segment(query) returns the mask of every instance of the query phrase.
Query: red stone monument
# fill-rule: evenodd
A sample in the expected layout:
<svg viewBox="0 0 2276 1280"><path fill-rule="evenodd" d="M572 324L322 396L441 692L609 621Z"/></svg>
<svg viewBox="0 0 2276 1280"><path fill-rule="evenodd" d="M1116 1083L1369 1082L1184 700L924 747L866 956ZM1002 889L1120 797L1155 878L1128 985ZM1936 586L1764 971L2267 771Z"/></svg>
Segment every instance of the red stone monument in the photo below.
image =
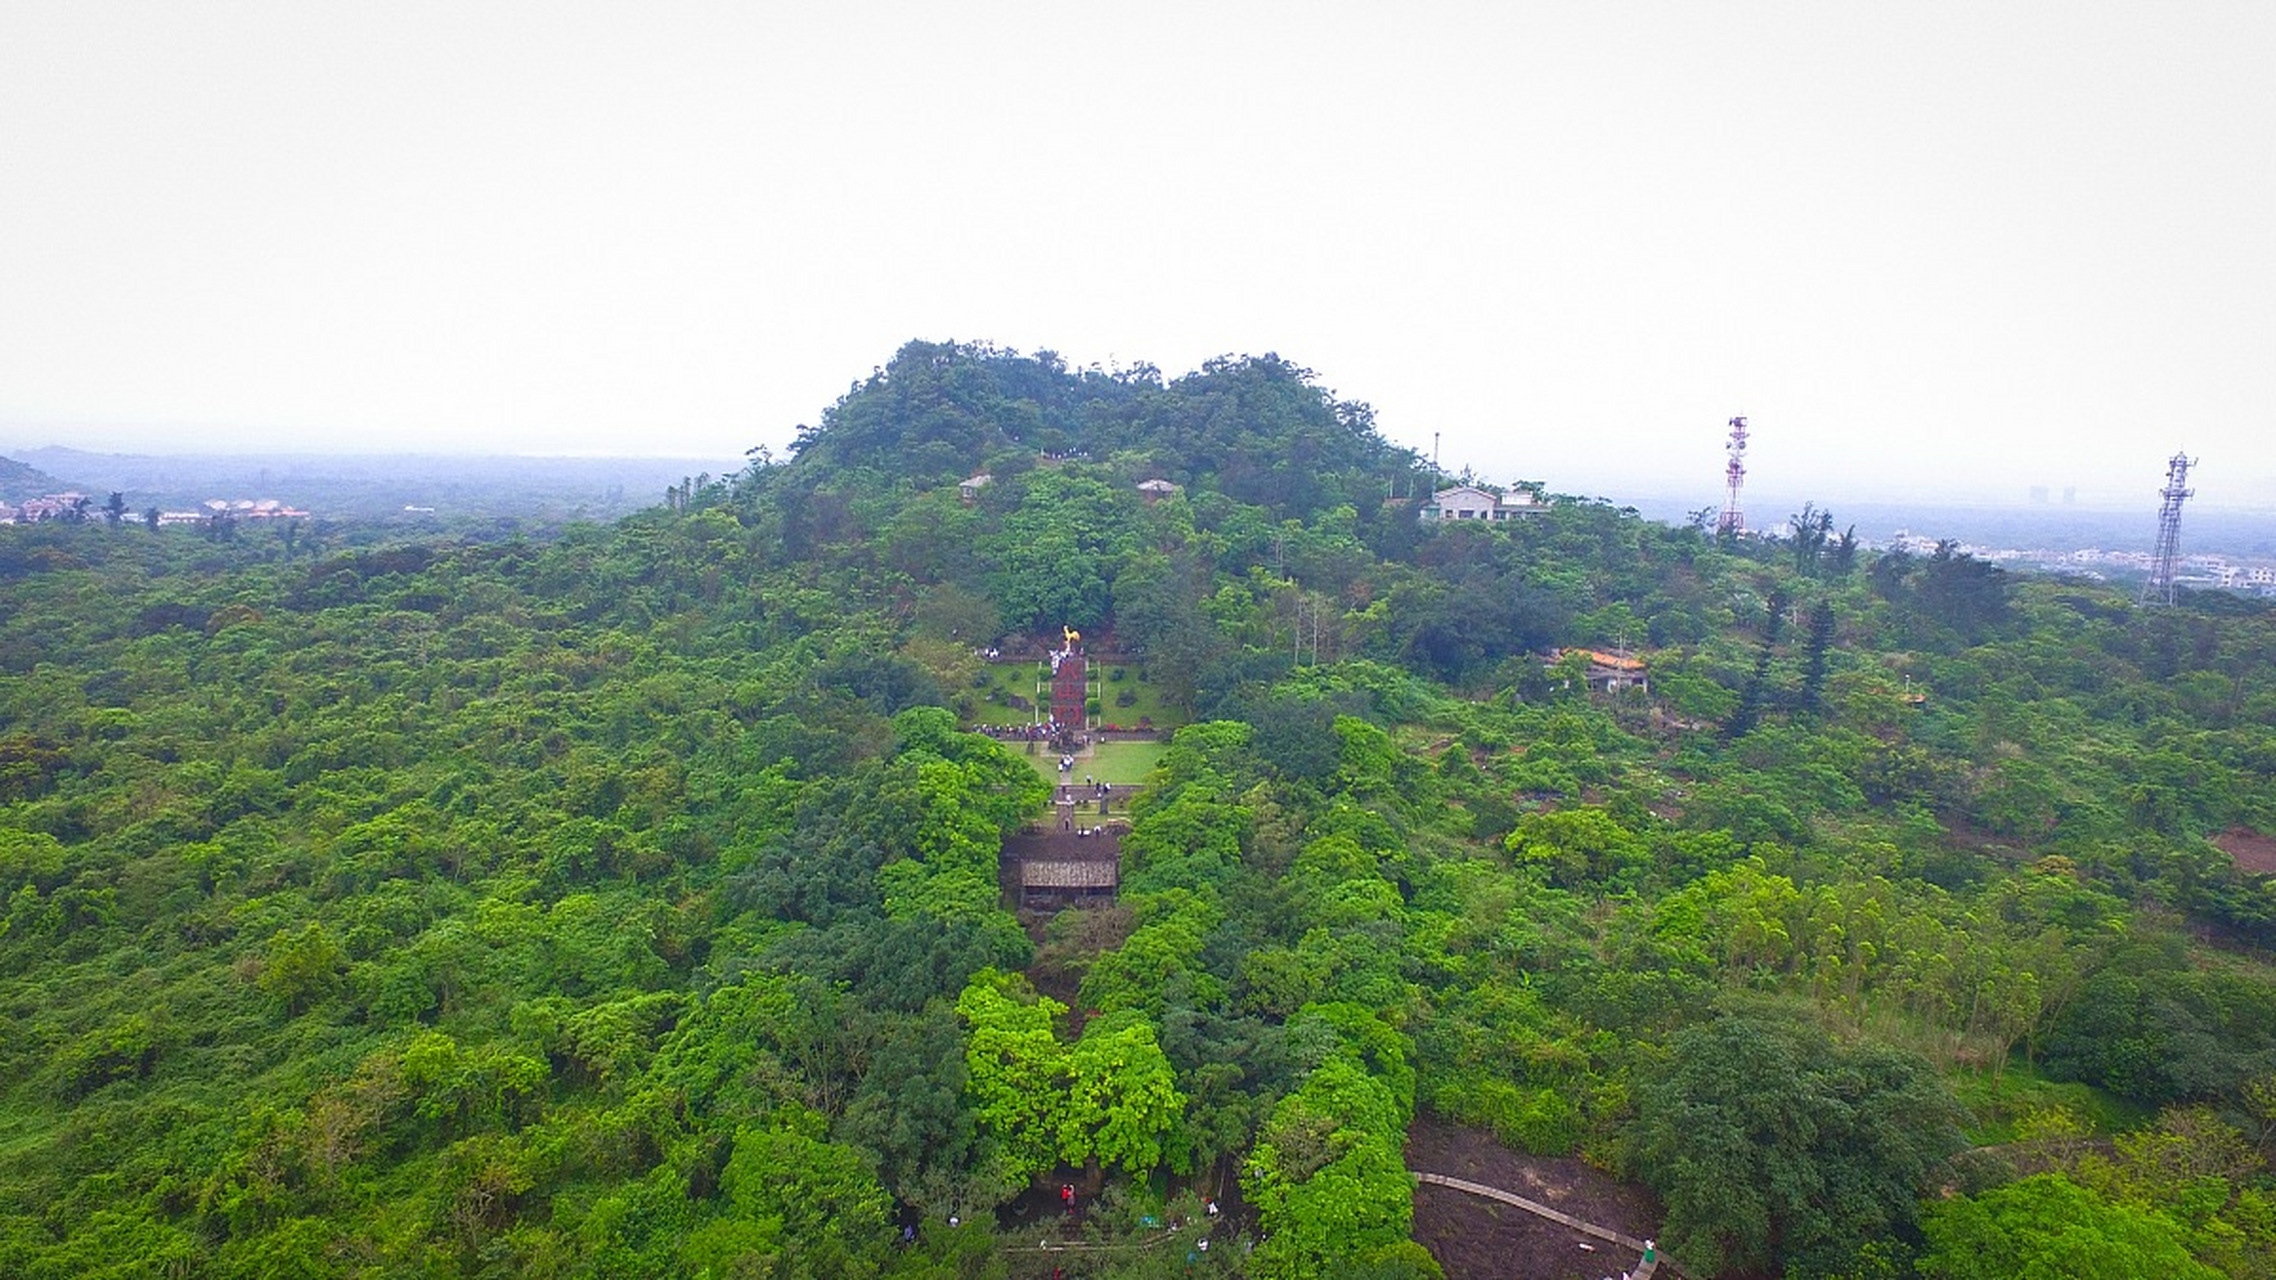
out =
<svg viewBox="0 0 2276 1280"><path fill-rule="evenodd" d="M1088 670L1080 633L1070 628L1063 628L1063 647L1051 654L1050 711L1054 735L1079 733L1087 727Z"/></svg>

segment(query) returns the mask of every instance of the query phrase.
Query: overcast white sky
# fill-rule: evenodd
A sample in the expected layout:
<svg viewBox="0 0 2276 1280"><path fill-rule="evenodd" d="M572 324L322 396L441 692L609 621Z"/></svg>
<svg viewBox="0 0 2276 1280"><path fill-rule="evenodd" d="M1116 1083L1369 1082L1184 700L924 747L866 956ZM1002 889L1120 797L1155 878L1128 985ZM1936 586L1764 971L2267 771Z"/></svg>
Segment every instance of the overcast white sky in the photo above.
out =
<svg viewBox="0 0 2276 1280"><path fill-rule="evenodd" d="M179 452L246 448L660 454L727 459L788 436L910 337L986 339L1083 363L1150 360L1174 376L1216 353L1279 351L1375 409L1385 435L1485 473L1589 491L1690 486L1717 500L1725 419L1751 416L1753 484L1782 492L2019 495L2034 482L2149 507L2174 450L2197 454L2200 503L2276 503L2276 3L1373 4L791 3L158 3L0 2L0 443Z"/></svg>

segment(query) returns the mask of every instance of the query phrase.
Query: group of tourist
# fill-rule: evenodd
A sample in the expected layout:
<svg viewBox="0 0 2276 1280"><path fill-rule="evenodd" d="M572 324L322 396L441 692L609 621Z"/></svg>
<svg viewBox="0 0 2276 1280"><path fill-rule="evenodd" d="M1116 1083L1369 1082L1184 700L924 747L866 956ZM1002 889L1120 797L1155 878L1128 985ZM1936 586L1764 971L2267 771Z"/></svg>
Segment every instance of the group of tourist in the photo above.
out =
<svg viewBox="0 0 2276 1280"><path fill-rule="evenodd" d="M987 736L1007 741L1047 741L1056 733L1057 725L1049 723L1042 724L1008 725L982 724L975 727L977 731Z"/></svg>

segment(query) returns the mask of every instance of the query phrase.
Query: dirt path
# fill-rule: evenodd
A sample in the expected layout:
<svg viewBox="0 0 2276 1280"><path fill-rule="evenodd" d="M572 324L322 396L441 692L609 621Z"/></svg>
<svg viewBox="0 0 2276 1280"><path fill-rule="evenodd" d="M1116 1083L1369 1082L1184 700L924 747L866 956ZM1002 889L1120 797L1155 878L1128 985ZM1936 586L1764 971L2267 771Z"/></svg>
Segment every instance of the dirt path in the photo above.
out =
<svg viewBox="0 0 2276 1280"><path fill-rule="evenodd" d="M1413 1235L1440 1263L1449 1280L1499 1280L1517 1275L1533 1280L1601 1280L1638 1267L1640 1253L1519 1208L1447 1186L1422 1183L1416 1190ZM1661 1219L1660 1207L1644 1189L1620 1182L1577 1159L1534 1157L1510 1151L1485 1133L1422 1116L1410 1127L1406 1158L1408 1168L1498 1188L1638 1241L1655 1236Z"/></svg>

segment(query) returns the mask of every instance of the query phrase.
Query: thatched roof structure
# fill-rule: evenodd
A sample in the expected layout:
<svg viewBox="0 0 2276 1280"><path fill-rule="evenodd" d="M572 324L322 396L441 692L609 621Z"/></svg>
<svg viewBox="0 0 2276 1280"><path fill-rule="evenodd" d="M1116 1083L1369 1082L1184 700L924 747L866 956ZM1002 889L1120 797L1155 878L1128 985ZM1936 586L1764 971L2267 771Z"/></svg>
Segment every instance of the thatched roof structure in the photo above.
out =
<svg viewBox="0 0 2276 1280"><path fill-rule="evenodd" d="M1115 888L1118 884L1118 864L1111 860L1038 859L1023 861L1020 868L1022 889L1089 890Z"/></svg>

